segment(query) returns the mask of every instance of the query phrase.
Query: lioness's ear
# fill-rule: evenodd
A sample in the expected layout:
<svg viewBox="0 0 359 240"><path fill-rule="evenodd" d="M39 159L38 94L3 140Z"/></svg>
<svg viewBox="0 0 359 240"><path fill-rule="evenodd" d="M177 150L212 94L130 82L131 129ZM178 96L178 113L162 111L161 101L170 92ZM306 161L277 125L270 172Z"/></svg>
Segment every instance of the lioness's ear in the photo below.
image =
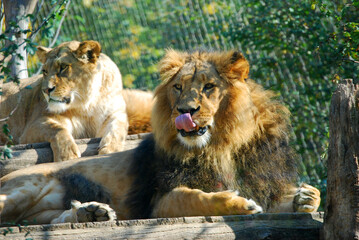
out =
<svg viewBox="0 0 359 240"><path fill-rule="evenodd" d="M97 60L101 52L101 46L97 41L93 41L92 40L88 41L84 41L80 43L80 45L76 51L76 56L82 61L87 62L96 63Z"/></svg>
<svg viewBox="0 0 359 240"><path fill-rule="evenodd" d="M167 81L173 78L173 77L181 68L185 63L187 55L187 54L182 52L176 51L172 49L167 49L165 55L159 63L159 65L158 65L161 78L162 81Z"/></svg>
<svg viewBox="0 0 359 240"><path fill-rule="evenodd" d="M47 53L51 51L53 49L41 46L38 46L37 49L36 54L41 62L44 63L45 63L47 57Z"/></svg>

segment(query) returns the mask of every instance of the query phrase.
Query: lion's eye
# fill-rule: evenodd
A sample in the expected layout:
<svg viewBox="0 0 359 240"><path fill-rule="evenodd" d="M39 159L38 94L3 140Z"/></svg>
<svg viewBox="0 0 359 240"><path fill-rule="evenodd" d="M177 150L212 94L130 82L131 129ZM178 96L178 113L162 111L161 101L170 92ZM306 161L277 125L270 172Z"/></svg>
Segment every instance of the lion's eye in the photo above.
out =
<svg viewBox="0 0 359 240"><path fill-rule="evenodd" d="M176 84L172 86L177 90L182 90L182 88L181 84Z"/></svg>
<svg viewBox="0 0 359 240"><path fill-rule="evenodd" d="M205 83L204 90L209 90L215 87L215 85L210 83L207 83L206 85Z"/></svg>
<svg viewBox="0 0 359 240"><path fill-rule="evenodd" d="M43 69L42 72L45 77L48 73L47 71Z"/></svg>

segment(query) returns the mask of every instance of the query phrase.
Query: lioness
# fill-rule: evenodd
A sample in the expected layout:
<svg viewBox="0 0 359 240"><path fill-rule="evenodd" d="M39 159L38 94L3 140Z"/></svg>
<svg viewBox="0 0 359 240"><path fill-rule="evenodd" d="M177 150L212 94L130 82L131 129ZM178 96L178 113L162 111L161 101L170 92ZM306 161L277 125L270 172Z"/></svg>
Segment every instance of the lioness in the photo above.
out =
<svg viewBox="0 0 359 240"><path fill-rule="evenodd" d="M72 41L63 43L53 49L38 47L37 55L43 64L43 75L21 80L20 87L13 83L7 83L3 85L3 95L0 100L0 119L9 115L16 107L18 100L20 104L8 122L14 144L21 143L50 142L55 162L81 157L79 150L73 139L76 138L102 137L99 147L99 154L103 154L121 151L128 131L128 121L126 111L126 104L123 98L121 74L114 62L102 52L100 44L95 41L86 41L82 42ZM139 106L140 95L147 100L151 97L149 93L127 90L124 95L128 101L129 117L133 119L146 117L151 108L151 99L146 106ZM5 136L0 134L0 146L6 142ZM135 120L131 120L133 124L132 129L137 126ZM137 124L145 124L148 118ZM149 130L142 127L143 132ZM142 114L137 116L136 111Z"/></svg>
<svg viewBox="0 0 359 240"><path fill-rule="evenodd" d="M122 94L126 104L126 111L128 118L129 126L128 130L128 134L147 133L153 131L150 123L151 119L151 113L153 105L153 93L149 91L144 91L136 89L123 89Z"/></svg>
<svg viewBox="0 0 359 240"><path fill-rule="evenodd" d="M152 115L153 134L143 141L137 149L104 156L98 156L59 163L42 164L8 174L1 179L2 184L0 197L3 221L16 221L36 219L37 223L48 223L98 221L117 218L122 219L208 215L252 214L264 211L269 212L312 212L317 210L320 202L320 192L315 188L303 183L299 188L293 187L297 175L294 155L288 144L289 125L287 108L272 98L274 94L250 80L246 80L249 70L249 65L243 55L235 51L221 52L210 52L196 51L191 53L169 50L159 65L162 82L155 91L155 102Z"/></svg>

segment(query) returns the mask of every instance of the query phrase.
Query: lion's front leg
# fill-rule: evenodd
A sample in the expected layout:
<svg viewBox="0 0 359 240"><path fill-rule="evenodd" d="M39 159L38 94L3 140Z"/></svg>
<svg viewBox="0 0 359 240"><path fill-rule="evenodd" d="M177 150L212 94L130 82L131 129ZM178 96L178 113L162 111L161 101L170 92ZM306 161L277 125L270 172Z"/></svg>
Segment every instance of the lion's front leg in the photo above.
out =
<svg viewBox="0 0 359 240"><path fill-rule="evenodd" d="M64 161L66 160L75 159L81 157L81 153L74 139L70 133L66 130L62 130L62 131L57 132L54 137L50 140L50 144L52 149L54 158L54 162Z"/></svg>
<svg viewBox="0 0 359 240"><path fill-rule="evenodd" d="M289 187L286 195L282 198L281 202L275 205L267 211L269 212L308 212L306 213L316 212L319 207L321 199L320 196L320 191L316 188L308 184L302 183L298 188L291 186Z"/></svg>
<svg viewBox="0 0 359 240"><path fill-rule="evenodd" d="M102 137L99 147L99 154L105 154L122 151L124 147L124 143L126 139L128 128L128 123L127 114L124 112L117 112L107 119L103 124L97 134L97 137Z"/></svg>
<svg viewBox="0 0 359 240"><path fill-rule="evenodd" d="M227 191L207 193L197 189L192 189L185 187L179 187L164 195L155 206L151 217L170 217L193 216L203 216L226 215L234 215L238 214L242 215L259 213L262 212L262 208L256 204L253 200L249 200L239 196L236 193Z"/></svg>
<svg viewBox="0 0 359 240"><path fill-rule="evenodd" d="M72 129L72 126L68 125L66 120L48 118L44 117L39 119L31 124L25 128L24 132L20 138L20 143L50 142L51 147L53 152L53 157L55 162L63 161L77 158L81 157L81 153L71 133L68 129Z"/></svg>

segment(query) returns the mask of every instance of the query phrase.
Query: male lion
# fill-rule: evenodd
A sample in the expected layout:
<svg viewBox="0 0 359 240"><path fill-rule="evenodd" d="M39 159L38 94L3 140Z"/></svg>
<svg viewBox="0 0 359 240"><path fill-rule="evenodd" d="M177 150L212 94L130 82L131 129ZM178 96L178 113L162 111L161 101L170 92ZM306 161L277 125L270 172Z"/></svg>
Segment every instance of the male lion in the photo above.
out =
<svg viewBox="0 0 359 240"><path fill-rule="evenodd" d="M43 65L43 75L21 80L20 87L13 83L7 83L3 85L4 96L0 96L0 119L10 115L11 111L15 111L8 121L9 127L15 144L19 143L50 142L54 157L54 161L61 161L80 157L79 149L75 143L74 138L102 137L99 147L99 154L111 153L122 150L128 128L128 121L126 111L126 104L123 98L123 94L128 101L129 117L133 123L131 129L135 128L136 124L132 119L143 118L147 113L147 118L150 114L145 112L150 110L151 99L145 108L140 106L137 94L148 100L151 96L147 93L127 90L123 93L121 74L114 62L108 57L100 52L101 48L100 43L93 41L85 41L81 43L76 41L63 43L53 49L39 47L37 53ZM0 134L0 145L5 144L6 140L5 136ZM148 118L138 124L150 123ZM136 115L136 109L143 114L139 116ZM20 103L16 110L16 106L20 99ZM142 127L145 132L147 129Z"/></svg>
<svg viewBox="0 0 359 240"><path fill-rule="evenodd" d="M98 221L116 218L121 219L207 215L252 214L264 211L312 212L317 210L320 200L320 194L317 189L305 184L296 189L293 184L296 177L295 162L292 152L288 146L288 110L282 105L272 98L273 94L252 81L246 80L250 66L241 53L233 51L223 52L206 52L198 51L191 53L169 50L159 65L162 82L155 92L155 102L152 114L153 134L143 141L137 149L104 156L98 156L59 163L42 164L10 173L1 179L2 186L0 195L3 221L35 220L39 223Z"/></svg>

